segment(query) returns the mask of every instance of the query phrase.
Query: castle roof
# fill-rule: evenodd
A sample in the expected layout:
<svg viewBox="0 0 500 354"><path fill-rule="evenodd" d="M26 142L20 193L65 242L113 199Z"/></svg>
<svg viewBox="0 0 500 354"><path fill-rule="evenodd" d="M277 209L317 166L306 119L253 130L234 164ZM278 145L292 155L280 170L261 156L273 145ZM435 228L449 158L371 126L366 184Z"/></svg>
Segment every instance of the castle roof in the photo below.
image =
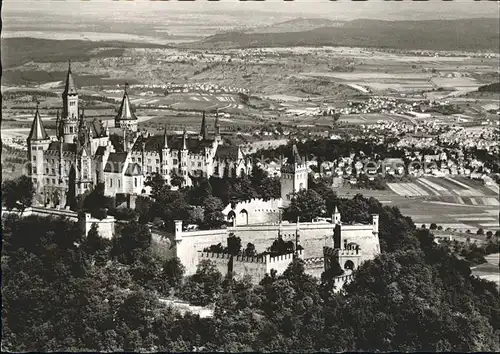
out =
<svg viewBox="0 0 500 354"><path fill-rule="evenodd" d="M152 152L160 152L164 146L165 139L169 140L168 141L168 147L172 150L181 150L183 142L183 135L171 135L166 137L164 134L159 135L155 135L148 137L139 136L134 145L132 150L137 151L142 151L142 143L145 142L145 151ZM186 148L192 153L197 153L202 152L205 147L211 147L213 143L213 140L201 140L196 137L189 137L189 135L186 139Z"/></svg>
<svg viewBox="0 0 500 354"><path fill-rule="evenodd" d="M142 175L141 166L137 163L130 163L127 167L127 168L125 172L125 176L138 176Z"/></svg>
<svg viewBox="0 0 500 354"><path fill-rule="evenodd" d="M71 68L71 62L69 62L68 70L66 80L65 88L63 93L66 95L73 95L77 94L76 86L73 79Z"/></svg>
<svg viewBox="0 0 500 354"><path fill-rule="evenodd" d="M128 94L126 90L127 89L125 89L121 104L117 115L115 118L116 121L129 120L137 120L137 118L135 114L132 109Z"/></svg>
<svg viewBox="0 0 500 354"><path fill-rule="evenodd" d="M103 125L102 121L99 121L95 119L88 125L90 125L90 129L93 137L97 138L106 136L106 130Z"/></svg>
<svg viewBox="0 0 500 354"><path fill-rule="evenodd" d="M56 141L50 143L48 149L46 150L53 151L60 151L61 147L61 143L62 145L62 151L74 153L78 152L77 151L77 145L74 143L67 143Z"/></svg>
<svg viewBox="0 0 500 354"><path fill-rule="evenodd" d="M28 138L28 140L45 140L49 138L47 133L46 132L40 115L39 112L38 106L37 106L34 119L31 128Z"/></svg>
<svg viewBox="0 0 500 354"><path fill-rule="evenodd" d="M299 153L297 146L294 144L292 148L292 154L291 158L287 160L287 163L292 164L296 163L300 165L301 163L302 165L304 161L303 160Z"/></svg>
<svg viewBox="0 0 500 354"><path fill-rule="evenodd" d="M114 152L110 153L108 158L106 162L104 172L115 173L120 173L123 171L127 157L127 153L125 152Z"/></svg>
<svg viewBox="0 0 500 354"><path fill-rule="evenodd" d="M99 146L96 150L96 151L95 155L98 156L103 156L106 150L106 147L104 146Z"/></svg>
<svg viewBox="0 0 500 354"><path fill-rule="evenodd" d="M239 158L239 154L240 150L238 146L218 146L216 152L215 157L219 159L229 159L236 160Z"/></svg>

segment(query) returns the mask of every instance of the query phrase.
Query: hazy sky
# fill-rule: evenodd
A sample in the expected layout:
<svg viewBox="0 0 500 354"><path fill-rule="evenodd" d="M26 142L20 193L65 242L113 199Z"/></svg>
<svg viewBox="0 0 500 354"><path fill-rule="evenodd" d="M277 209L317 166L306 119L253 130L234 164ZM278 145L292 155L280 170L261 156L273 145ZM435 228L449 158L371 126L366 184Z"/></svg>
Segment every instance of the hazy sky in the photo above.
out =
<svg viewBox="0 0 500 354"><path fill-rule="evenodd" d="M499 17L499 3L490 1L458 0L451 1L433 0L425 2L405 0L396 2L392 1L372 0L361 2L355 2L348 0L331 1L327 0L296 0L292 2L280 0L253 1L223 0L216 2L201 0L185 2L171 0L167 1L137 0L128 1L98 0L3 0L2 18L9 21L16 15L22 14L32 16L35 23L38 15L55 17L60 16L77 16L81 17L92 16L110 20L125 21L131 16L136 18L142 15L148 17L155 14L159 17L163 14L180 11L185 12L193 12L206 11L223 13L229 11L246 11L250 16L252 12L270 12L278 14L292 14L298 17L320 17L343 20L349 20L357 18L390 19L424 19L482 17Z"/></svg>

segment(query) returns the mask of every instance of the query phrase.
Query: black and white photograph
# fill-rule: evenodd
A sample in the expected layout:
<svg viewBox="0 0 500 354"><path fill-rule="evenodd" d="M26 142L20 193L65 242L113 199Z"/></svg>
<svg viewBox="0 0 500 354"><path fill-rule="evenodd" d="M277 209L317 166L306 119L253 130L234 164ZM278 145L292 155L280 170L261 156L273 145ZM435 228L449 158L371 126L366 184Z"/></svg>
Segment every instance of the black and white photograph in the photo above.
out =
<svg viewBox="0 0 500 354"><path fill-rule="evenodd" d="M500 1L277 0L255 1L232 0L2 0L1 7L1 176L2 224L1 283L2 295L1 352L266 352L299 353L335 352L500 352Z"/></svg>

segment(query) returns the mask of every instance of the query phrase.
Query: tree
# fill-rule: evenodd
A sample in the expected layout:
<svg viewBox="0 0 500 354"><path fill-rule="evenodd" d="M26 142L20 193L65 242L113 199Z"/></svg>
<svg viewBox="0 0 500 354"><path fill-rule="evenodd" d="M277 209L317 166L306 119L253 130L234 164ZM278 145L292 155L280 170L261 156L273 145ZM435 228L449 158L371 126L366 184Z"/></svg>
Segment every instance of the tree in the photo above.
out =
<svg viewBox="0 0 500 354"><path fill-rule="evenodd" d="M481 228L479 228L476 233L478 235L484 235L484 230Z"/></svg>
<svg viewBox="0 0 500 354"><path fill-rule="evenodd" d="M140 253L148 250L152 241L152 237L148 227L135 221L131 221L123 226L113 237L113 242L112 255L118 258L119 261L125 264L132 264L139 257Z"/></svg>
<svg viewBox="0 0 500 354"><path fill-rule="evenodd" d="M487 231L486 234L486 236L488 240L492 238L493 236L493 232L491 231Z"/></svg>
<svg viewBox="0 0 500 354"><path fill-rule="evenodd" d="M295 222L299 216L301 221L309 222L316 217L324 214L326 210L326 206L324 201L321 197L316 191L312 190L301 190L294 196L289 207L284 210L283 217L284 219L293 222Z"/></svg>
<svg viewBox="0 0 500 354"><path fill-rule="evenodd" d="M244 252L245 256L250 257L254 256L258 253L256 253L255 245L252 243L248 243Z"/></svg>
<svg viewBox="0 0 500 354"><path fill-rule="evenodd" d="M165 187L165 180L161 174L155 172L152 175L148 176L144 184L146 186L152 187L151 188L151 197L156 198L163 187Z"/></svg>
<svg viewBox="0 0 500 354"><path fill-rule="evenodd" d="M227 239L227 252L232 255L235 256L239 254L240 254L242 245L241 244L241 238L235 236L234 233L230 233Z"/></svg>
<svg viewBox="0 0 500 354"><path fill-rule="evenodd" d="M163 263L162 278L171 288L176 288L180 287L184 274L185 268L182 264L179 258L175 257L167 260Z"/></svg>
<svg viewBox="0 0 500 354"><path fill-rule="evenodd" d="M203 205L206 198L212 197L212 187L209 180L206 178L200 178L196 180L196 184L189 192L189 198L190 204L195 205Z"/></svg>
<svg viewBox="0 0 500 354"><path fill-rule="evenodd" d="M223 205L221 200L216 197L210 196L205 198L203 203L204 213L204 217L203 226L209 229L213 229L220 228L225 222L225 217L222 211Z"/></svg>
<svg viewBox="0 0 500 354"><path fill-rule="evenodd" d="M171 176L171 185L175 187L180 187L182 186L184 182L184 178L173 170L172 169Z"/></svg>
<svg viewBox="0 0 500 354"><path fill-rule="evenodd" d="M218 270L215 264L208 260L203 260L198 264L196 273L187 279L179 295L184 299L195 305L205 306L217 300L217 299L222 289L222 275Z"/></svg>
<svg viewBox="0 0 500 354"><path fill-rule="evenodd" d="M431 223L429 229L432 230L436 230L438 228L436 223Z"/></svg>
<svg viewBox="0 0 500 354"><path fill-rule="evenodd" d="M2 200L7 209L11 210L15 208L19 210L22 214L26 208L31 206L32 204L34 192L34 188L32 180L26 176L22 176L12 180L7 180L3 182L2 187Z"/></svg>

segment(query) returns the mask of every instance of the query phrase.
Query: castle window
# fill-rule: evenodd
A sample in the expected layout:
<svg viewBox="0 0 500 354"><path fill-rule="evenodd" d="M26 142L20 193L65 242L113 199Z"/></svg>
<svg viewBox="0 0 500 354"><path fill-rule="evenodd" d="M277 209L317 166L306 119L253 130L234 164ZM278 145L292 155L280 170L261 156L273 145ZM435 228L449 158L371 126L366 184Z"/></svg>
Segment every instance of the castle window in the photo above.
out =
<svg viewBox="0 0 500 354"><path fill-rule="evenodd" d="M41 146L37 148L39 149L37 150L43 150L43 147Z"/></svg>
<svg viewBox="0 0 500 354"><path fill-rule="evenodd" d="M49 174L49 168L46 168L45 170L46 174Z"/></svg>
<svg viewBox="0 0 500 354"><path fill-rule="evenodd" d="M159 167L156 167L156 173L159 173Z"/></svg>
<svg viewBox="0 0 500 354"><path fill-rule="evenodd" d="M137 187L137 177L135 177L134 180L134 187Z"/></svg>
<svg viewBox="0 0 500 354"><path fill-rule="evenodd" d="M132 162L135 162L135 157L132 157Z"/></svg>
<svg viewBox="0 0 500 354"><path fill-rule="evenodd" d="M141 162L141 158L136 159L139 161L137 162Z"/></svg>
<svg viewBox="0 0 500 354"><path fill-rule="evenodd" d="M37 150L37 147L36 146L32 146L31 149L33 150Z"/></svg>
<svg viewBox="0 0 500 354"><path fill-rule="evenodd" d="M158 164L160 162L159 159L156 159L156 164Z"/></svg>
<svg viewBox="0 0 500 354"><path fill-rule="evenodd" d="M52 184L54 184L55 186L56 182L55 179L52 179Z"/></svg>
<svg viewBox="0 0 500 354"><path fill-rule="evenodd" d="M32 169L34 174L38 173L37 172L36 168L34 165L33 169Z"/></svg>
<svg viewBox="0 0 500 354"><path fill-rule="evenodd" d="M36 161L36 156L33 156L33 161Z"/></svg>
<svg viewBox="0 0 500 354"><path fill-rule="evenodd" d="M117 184L119 188L121 185L120 179L117 179Z"/></svg>
<svg viewBox="0 0 500 354"><path fill-rule="evenodd" d="M198 162L198 167L201 167L201 162Z"/></svg>
<svg viewBox="0 0 500 354"><path fill-rule="evenodd" d="M70 133L73 133L73 127L69 127Z"/></svg>
<svg viewBox="0 0 500 354"><path fill-rule="evenodd" d="M112 180L110 177L109 182L109 187L112 187Z"/></svg>
<svg viewBox="0 0 500 354"><path fill-rule="evenodd" d="M173 159L173 164L176 165L178 164L178 160L177 159Z"/></svg>

